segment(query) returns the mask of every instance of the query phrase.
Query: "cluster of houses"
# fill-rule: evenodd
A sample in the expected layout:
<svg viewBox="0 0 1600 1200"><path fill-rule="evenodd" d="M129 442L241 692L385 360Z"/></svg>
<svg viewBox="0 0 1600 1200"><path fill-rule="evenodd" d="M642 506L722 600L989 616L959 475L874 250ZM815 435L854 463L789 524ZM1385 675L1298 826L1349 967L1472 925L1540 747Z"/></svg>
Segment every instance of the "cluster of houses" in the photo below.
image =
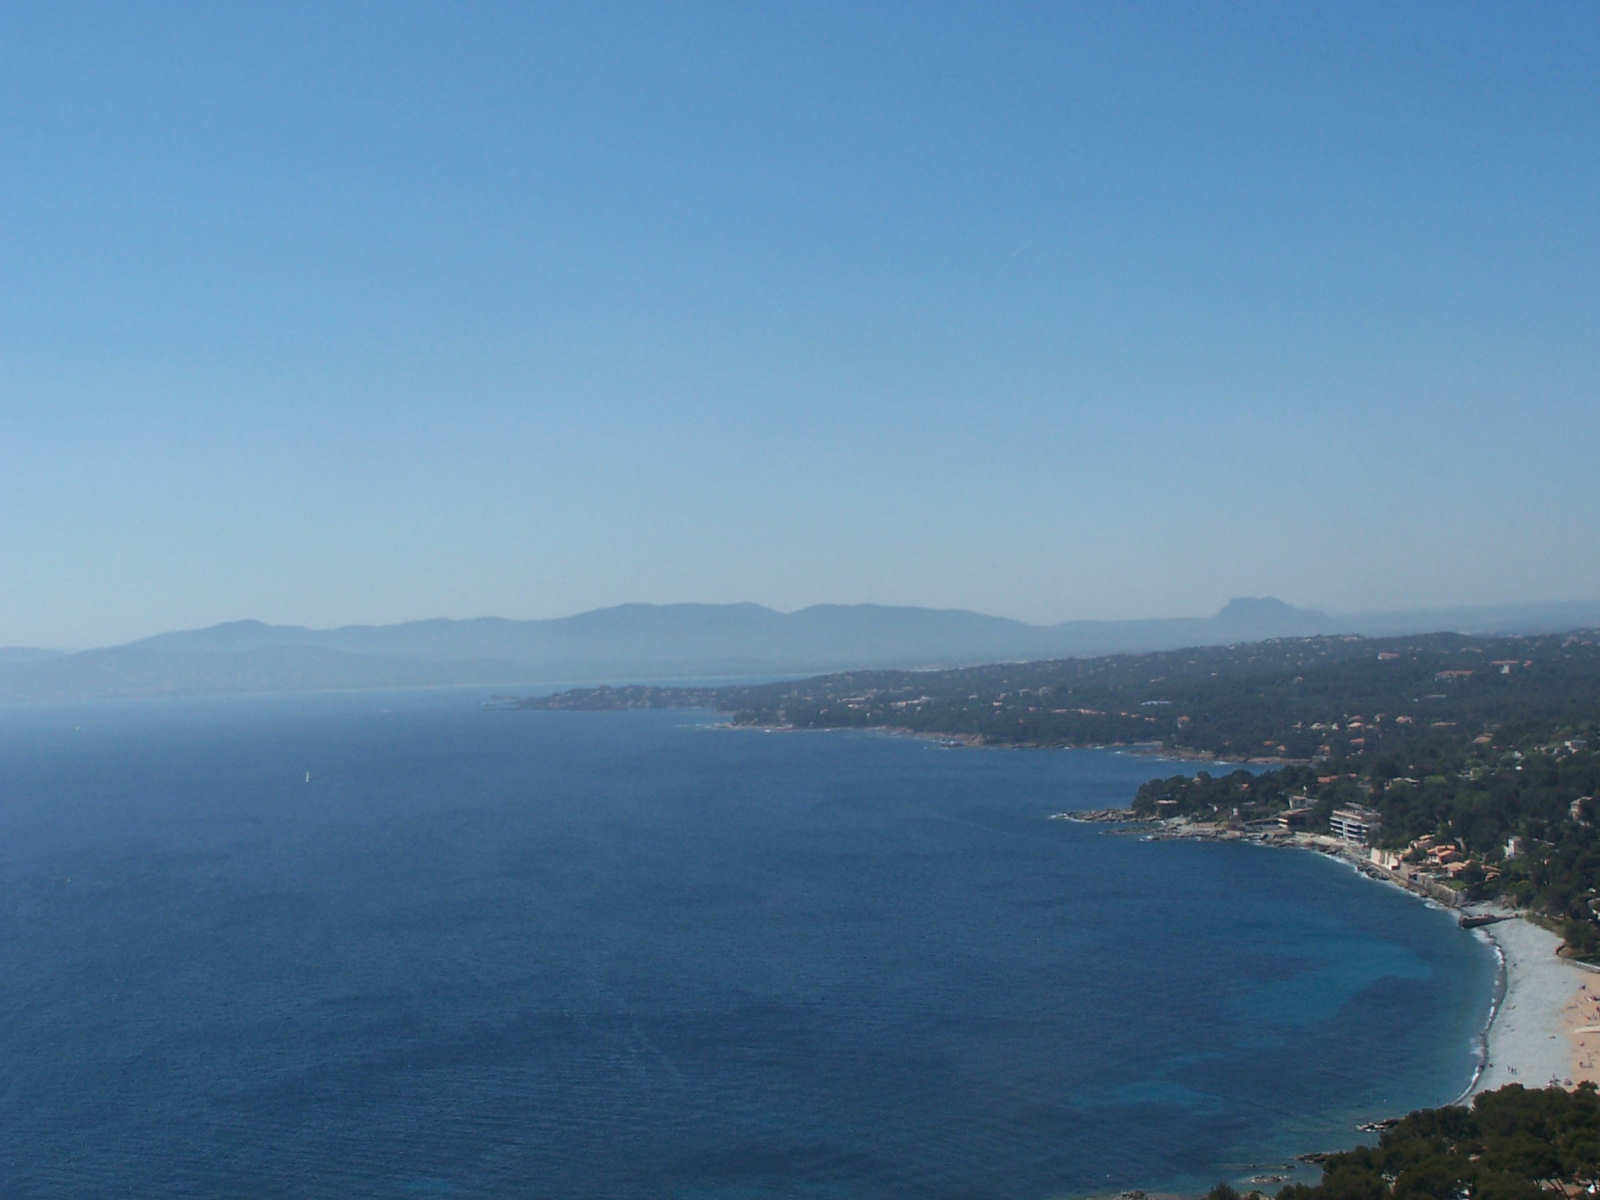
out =
<svg viewBox="0 0 1600 1200"><path fill-rule="evenodd" d="M1381 866L1403 873L1410 871L1420 872L1439 877L1456 878L1474 861L1454 842L1429 835L1414 840L1402 849L1390 850L1373 849L1371 859ZM1515 857L1521 853L1521 838L1514 837L1508 840L1506 857ZM1492 873L1497 869L1490 865L1485 871Z"/></svg>
<svg viewBox="0 0 1600 1200"><path fill-rule="evenodd" d="M1340 842L1356 847L1364 847L1371 862L1409 881L1447 883L1456 879L1476 861L1454 842L1431 835L1415 839L1402 849L1379 849L1374 845L1381 833L1381 815L1361 804L1335 808L1328 819L1328 833ZM1304 831L1309 829L1312 807L1310 797L1300 796L1291 801L1291 807L1277 816L1276 822L1280 829L1287 831ZM1511 837L1504 851L1508 859L1518 857L1523 850L1521 837ZM1491 864L1477 863L1487 879L1499 874L1499 868Z"/></svg>

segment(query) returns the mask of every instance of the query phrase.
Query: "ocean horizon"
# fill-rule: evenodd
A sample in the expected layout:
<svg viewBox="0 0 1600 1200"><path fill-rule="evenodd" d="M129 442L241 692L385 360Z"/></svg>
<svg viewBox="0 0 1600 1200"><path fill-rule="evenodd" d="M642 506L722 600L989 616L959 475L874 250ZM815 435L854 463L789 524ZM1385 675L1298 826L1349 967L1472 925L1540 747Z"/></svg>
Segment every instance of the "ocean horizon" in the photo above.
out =
<svg viewBox="0 0 1600 1200"><path fill-rule="evenodd" d="M484 710L482 688L64 705L0 710L0 1050L6 1057L0 1187L6 1196L399 1196L1055 1198L1132 1188L1181 1191L1283 1170L1297 1153L1353 1145L1358 1122L1455 1100L1472 1080L1496 982L1492 951L1442 911L1320 855L1235 844L1145 840L1050 814L1125 805L1142 780L1199 766L1110 751L960 749L884 734L733 731L706 712L549 713Z"/></svg>

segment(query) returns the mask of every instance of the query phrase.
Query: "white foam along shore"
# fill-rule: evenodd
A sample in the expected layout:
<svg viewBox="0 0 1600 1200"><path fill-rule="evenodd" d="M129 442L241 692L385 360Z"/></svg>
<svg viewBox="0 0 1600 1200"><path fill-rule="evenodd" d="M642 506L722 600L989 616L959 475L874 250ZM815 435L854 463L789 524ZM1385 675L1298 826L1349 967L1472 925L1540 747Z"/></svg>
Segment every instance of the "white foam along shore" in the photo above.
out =
<svg viewBox="0 0 1600 1200"><path fill-rule="evenodd" d="M1501 961L1503 986L1497 989L1497 1003L1486 1032L1486 1061L1468 1096L1516 1082L1532 1089L1556 1083L1568 1086L1584 1078L1596 1078L1596 1071L1579 1067L1580 1057L1573 1033L1574 1016L1586 996L1600 994L1600 975L1556 955L1561 937L1521 917L1483 927L1478 931L1493 942ZM1595 1061L1594 1055L1582 1055L1583 1061Z"/></svg>

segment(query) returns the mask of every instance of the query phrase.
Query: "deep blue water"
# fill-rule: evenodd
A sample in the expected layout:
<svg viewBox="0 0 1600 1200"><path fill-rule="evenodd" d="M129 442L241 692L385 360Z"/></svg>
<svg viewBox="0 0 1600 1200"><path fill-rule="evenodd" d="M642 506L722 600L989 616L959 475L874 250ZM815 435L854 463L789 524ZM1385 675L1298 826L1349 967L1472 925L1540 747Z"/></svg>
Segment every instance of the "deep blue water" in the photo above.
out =
<svg viewBox="0 0 1600 1200"><path fill-rule="evenodd" d="M333 1197L1044 1198L1130 1185L1205 1185L1302 1150L1350 1143L1355 1120L1453 1099L1468 1081L1493 982L1490 955L1442 913L1312 854L1120 837L1047 814L1122 802L1163 764L1106 752L968 751L877 735L769 734L711 729L709 713L549 714L480 711L474 693L283 697L0 711L0 1195Z"/></svg>

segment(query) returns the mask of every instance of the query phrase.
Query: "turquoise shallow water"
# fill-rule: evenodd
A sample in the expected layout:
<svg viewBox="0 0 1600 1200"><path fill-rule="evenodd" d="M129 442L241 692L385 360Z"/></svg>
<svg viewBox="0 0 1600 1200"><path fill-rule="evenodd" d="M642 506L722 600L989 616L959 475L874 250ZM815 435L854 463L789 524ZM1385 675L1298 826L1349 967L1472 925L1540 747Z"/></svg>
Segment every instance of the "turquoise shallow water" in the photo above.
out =
<svg viewBox="0 0 1600 1200"><path fill-rule="evenodd" d="M137 704L0 712L0 1052L9 1068L0 1090L0 1194L27 1197L98 1195L712 1197L1051 1197L1123 1186L1205 1186L1306 1149L1349 1143L1356 1120L1453 1099L1469 1079L1494 976L1489 952L1443 914L1312 854L1112 836L1047 814L1120 803L1161 764L1107 752L969 751L874 735L726 732L701 713L549 714L480 711L475 695L458 692Z"/></svg>

